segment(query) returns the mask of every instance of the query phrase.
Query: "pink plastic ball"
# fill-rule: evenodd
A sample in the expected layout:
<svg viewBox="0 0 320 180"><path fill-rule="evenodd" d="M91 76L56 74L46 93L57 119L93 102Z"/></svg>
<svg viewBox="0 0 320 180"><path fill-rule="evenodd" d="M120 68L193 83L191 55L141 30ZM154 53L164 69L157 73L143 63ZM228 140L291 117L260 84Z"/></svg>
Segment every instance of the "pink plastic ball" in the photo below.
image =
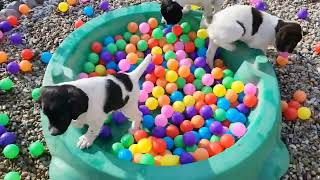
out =
<svg viewBox="0 0 320 180"><path fill-rule="evenodd" d="M151 93L154 87L154 84L150 81L145 81L142 85L142 89L148 93Z"/></svg>
<svg viewBox="0 0 320 180"><path fill-rule="evenodd" d="M257 91L257 87L253 84L251 83L249 83L245 85L244 89L244 93L247 95L256 95Z"/></svg>
<svg viewBox="0 0 320 180"><path fill-rule="evenodd" d="M189 67L191 67L192 63L192 61L190 59L186 58L187 59L182 59L179 64L181 66L185 65Z"/></svg>
<svg viewBox="0 0 320 180"><path fill-rule="evenodd" d="M238 138L244 136L247 130L246 126L243 124L239 122L231 124L231 131L234 135L238 137Z"/></svg>
<svg viewBox="0 0 320 180"><path fill-rule="evenodd" d="M171 118L174 112L174 108L173 110L172 106L168 105L166 105L162 107L161 110L161 114L162 114L167 118Z"/></svg>
<svg viewBox="0 0 320 180"><path fill-rule="evenodd" d="M142 90L140 91L139 102L145 102L148 98L148 93L144 90Z"/></svg>
<svg viewBox="0 0 320 180"><path fill-rule="evenodd" d="M212 75L210 74L206 74L202 77L202 81L203 85L208 86L210 86L214 83L214 79Z"/></svg>
<svg viewBox="0 0 320 180"><path fill-rule="evenodd" d="M279 56L281 56L285 58L288 58L289 57L289 53L287 52L279 52Z"/></svg>
<svg viewBox="0 0 320 180"><path fill-rule="evenodd" d="M119 63L119 67L121 71L128 71L130 68L130 63L125 59L121 60Z"/></svg>
<svg viewBox="0 0 320 180"><path fill-rule="evenodd" d="M174 46L175 51L182 50L184 50L184 46L183 42L178 41L178 42L175 43Z"/></svg>
<svg viewBox="0 0 320 180"><path fill-rule="evenodd" d="M3 32L1 30L0 33L0 39L1 41L4 36Z"/></svg>
<svg viewBox="0 0 320 180"><path fill-rule="evenodd" d="M186 55L185 51L181 50L179 50L176 52L177 60L181 61L180 60L187 58L186 57Z"/></svg>
<svg viewBox="0 0 320 180"><path fill-rule="evenodd" d="M89 1L90 0L80 0L81 3L85 3Z"/></svg>
<svg viewBox="0 0 320 180"><path fill-rule="evenodd" d="M250 4L254 4L253 5L257 3L258 2L260 1L258 0L250 0Z"/></svg>
<svg viewBox="0 0 320 180"><path fill-rule="evenodd" d="M159 127L165 127L167 125L168 121L168 120L165 115L161 114L160 114L156 116L155 119L155 125Z"/></svg>
<svg viewBox="0 0 320 180"><path fill-rule="evenodd" d="M142 34L146 34L150 31L150 27L148 23L144 22L139 25L139 29Z"/></svg>
<svg viewBox="0 0 320 180"><path fill-rule="evenodd" d="M88 74L82 72L82 74L81 72L78 76L78 79L82 79L90 77L88 75Z"/></svg>
<svg viewBox="0 0 320 180"><path fill-rule="evenodd" d="M196 88L193 84L189 83L185 85L183 89L183 90L186 95L193 95L193 94L196 90Z"/></svg>

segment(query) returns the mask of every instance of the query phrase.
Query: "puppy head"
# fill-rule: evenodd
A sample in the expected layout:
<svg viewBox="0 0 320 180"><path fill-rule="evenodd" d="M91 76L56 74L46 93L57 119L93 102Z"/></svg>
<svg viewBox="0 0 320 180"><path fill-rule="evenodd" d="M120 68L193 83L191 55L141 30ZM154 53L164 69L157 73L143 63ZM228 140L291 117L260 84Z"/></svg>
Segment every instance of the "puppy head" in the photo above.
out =
<svg viewBox="0 0 320 180"><path fill-rule="evenodd" d="M287 52L292 53L294 49L298 43L302 38L302 29L300 25L296 23L288 22L284 22L280 20L279 20L278 24L276 28L276 47L279 52Z"/></svg>
<svg viewBox="0 0 320 180"><path fill-rule="evenodd" d="M162 0L161 7L161 13L165 20L166 20L167 24L171 25L176 24L182 19L183 13L182 11L183 7L178 3L172 0Z"/></svg>
<svg viewBox="0 0 320 180"><path fill-rule="evenodd" d="M74 86L70 85L63 85L61 86L47 86L42 88L40 99L41 106L44 114L48 117L49 123L49 131L51 135L56 136L65 133L71 123L72 120L77 120L78 116L87 111L88 105L88 98L84 92L78 88Z"/></svg>

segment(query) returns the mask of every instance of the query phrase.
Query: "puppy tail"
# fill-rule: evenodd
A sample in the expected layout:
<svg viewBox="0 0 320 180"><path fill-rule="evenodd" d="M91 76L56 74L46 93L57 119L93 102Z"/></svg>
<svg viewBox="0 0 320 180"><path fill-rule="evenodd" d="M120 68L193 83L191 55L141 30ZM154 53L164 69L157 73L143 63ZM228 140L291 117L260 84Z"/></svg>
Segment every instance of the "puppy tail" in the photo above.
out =
<svg viewBox="0 0 320 180"><path fill-rule="evenodd" d="M138 79L142 76L145 71L150 63L152 59L152 55L150 54L148 54L138 67L133 71L130 73L128 74L132 77Z"/></svg>

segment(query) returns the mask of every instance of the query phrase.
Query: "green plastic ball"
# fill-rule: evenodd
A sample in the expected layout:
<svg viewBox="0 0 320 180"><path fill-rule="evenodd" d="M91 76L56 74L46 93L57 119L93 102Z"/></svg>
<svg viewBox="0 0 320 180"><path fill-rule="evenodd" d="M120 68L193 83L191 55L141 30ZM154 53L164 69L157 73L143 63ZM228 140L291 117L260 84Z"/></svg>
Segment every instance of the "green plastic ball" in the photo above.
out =
<svg viewBox="0 0 320 180"><path fill-rule="evenodd" d="M218 120L216 121L221 121L221 122L225 120L226 118L226 114L225 110L218 108L219 109L215 110L214 115L214 119Z"/></svg>
<svg viewBox="0 0 320 180"><path fill-rule="evenodd" d="M134 142L134 137L130 134L124 134L126 135L122 136L121 141L122 145L126 148L129 148L131 144L132 145Z"/></svg>
<svg viewBox="0 0 320 180"><path fill-rule="evenodd" d="M183 28L183 33L187 33L191 31L191 26L188 22L184 22L181 24L182 30Z"/></svg>
<svg viewBox="0 0 320 180"><path fill-rule="evenodd" d="M224 70L223 71L223 77L233 77L234 75L234 74L230 69L226 69Z"/></svg>
<svg viewBox="0 0 320 180"><path fill-rule="evenodd" d="M17 157L19 153L19 148L18 146L14 144L9 144L11 145L7 145L3 150L3 153L5 157L9 159L13 159Z"/></svg>
<svg viewBox="0 0 320 180"><path fill-rule="evenodd" d="M176 55L173 51L169 51L165 53L165 60L169 61L167 60L171 59L176 59Z"/></svg>
<svg viewBox="0 0 320 180"><path fill-rule="evenodd" d="M232 84L234 81L234 79L232 77L228 76L224 78L222 82L222 83L226 88L227 89L231 89Z"/></svg>
<svg viewBox="0 0 320 180"><path fill-rule="evenodd" d="M187 152L195 152L197 148L197 146L195 145L191 146L188 146L185 148Z"/></svg>
<svg viewBox="0 0 320 180"><path fill-rule="evenodd" d="M115 155L117 155L118 154L120 150L124 149L124 147L121 143L117 142L112 145L112 150Z"/></svg>
<svg viewBox="0 0 320 180"><path fill-rule="evenodd" d="M5 126L9 123L10 119L8 115L6 114L0 114L0 124L1 126Z"/></svg>
<svg viewBox="0 0 320 180"><path fill-rule="evenodd" d="M186 34L184 34L180 36L180 41L185 43L190 41L190 39L188 35Z"/></svg>
<svg viewBox="0 0 320 180"><path fill-rule="evenodd" d="M150 154L145 154L141 156L140 161L139 163L145 165L154 165L155 164L155 160L153 156Z"/></svg>
<svg viewBox="0 0 320 180"><path fill-rule="evenodd" d="M177 36L173 33L171 32L166 35L167 43L172 44L176 42L177 38Z"/></svg>
<svg viewBox="0 0 320 180"><path fill-rule="evenodd" d="M196 88L197 91L200 91L203 87L202 81L199 79L195 79L193 83L193 84Z"/></svg>
<svg viewBox="0 0 320 180"><path fill-rule="evenodd" d="M37 142L33 142L29 147L29 149L28 147L30 153L32 157L37 157L41 156L44 152L45 148L43 144L44 143L39 142L41 141L35 141Z"/></svg>
<svg viewBox="0 0 320 180"><path fill-rule="evenodd" d="M196 38L194 42L196 47L199 48L205 47L205 40L200 38Z"/></svg>
<svg viewBox="0 0 320 180"><path fill-rule="evenodd" d="M138 58L137 65L141 64L141 62L145 59L141 58Z"/></svg>
<svg viewBox="0 0 320 180"><path fill-rule="evenodd" d="M148 43L144 40L139 40L137 44L137 47L139 51L146 51L148 48Z"/></svg>
<svg viewBox="0 0 320 180"><path fill-rule="evenodd" d="M1 80L0 83L0 89L7 91L13 88L14 83L13 82L9 77L6 78Z"/></svg>
<svg viewBox="0 0 320 180"><path fill-rule="evenodd" d="M186 84L186 80L184 78L180 77L179 76L177 80L176 81L176 82L178 89L182 89L185 85Z"/></svg>
<svg viewBox="0 0 320 180"><path fill-rule="evenodd" d="M95 65L91 62L86 62L83 67L83 71L86 73L90 73L95 71Z"/></svg>
<svg viewBox="0 0 320 180"><path fill-rule="evenodd" d="M160 39L164 36L164 34L161 28L157 27L159 28L154 29L152 33L152 35L155 39L159 40Z"/></svg>
<svg viewBox="0 0 320 180"><path fill-rule="evenodd" d="M104 121L104 124L110 124L112 121L112 115L110 115L112 114L108 115L107 119Z"/></svg>
<svg viewBox="0 0 320 180"><path fill-rule="evenodd" d="M176 147L178 147L183 148L185 145L183 141L183 136L181 135L179 135L174 138L174 143Z"/></svg>
<svg viewBox="0 0 320 180"><path fill-rule="evenodd" d="M219 142L220 141L220 137L215 135L213 135L210 139L211 144L212 143L215 142Z"/></svg>
<svg viewBox="0 0 320 180"><path fill-rule="evenodd" d="M204 94L208 94L213 92L213 89L212 88L208 86L204 86L204 88L203 86L201 90Z"/></svg>
<svg viewBox="0 0 320 180"><path fill-rule="evenodd" d="M21 180L20 173L12 171L12 172L7 173L4 177L4 180L20 180L20 178Z"/></svg>
<svg viewBox="0 0 320 180"><path fill-rule="evenodd" d="M130 41L132 34L129 32L125 32L123 35L124 39L126 42L130 42Z"/></svg>
<svg viewBox="0 0 320 180"><path fill-rule="evenodd" d="M118 49L122 51L125 50L127 44L125 40L121 39L120 39L116 41L116 45Z"/></svg>
<svg viewBox="0 0 320 180"><path fill-rule="evenodd" d="M88 57L88 61L94 63L92 64L97 64L99 61L99 55L95 53L90 53Z"/></svg>
<svg viewBox="0 0 320 180"><path fill-rule="evenodd" d="M34 101L38 101L40 97L41 93L41 88L36 88L32 90L32 95L31 93L32 98Z"/></svg>
<svg viewBox="0 0 320 180"><path fill-rule="evenodd" d="M109 45L108 43L107 50L108 52L112 54L115 54L117 51L118 50L116 45L114 43L110 43Z"/></svg>
<svg viewBox="0 0 320 180"><path fill-rule="evenodd" d="M196 70L195 68L194 74L196 78L201 80L204 75L205 73L206 75L206 71L202 68L197 68Z"/></svg>

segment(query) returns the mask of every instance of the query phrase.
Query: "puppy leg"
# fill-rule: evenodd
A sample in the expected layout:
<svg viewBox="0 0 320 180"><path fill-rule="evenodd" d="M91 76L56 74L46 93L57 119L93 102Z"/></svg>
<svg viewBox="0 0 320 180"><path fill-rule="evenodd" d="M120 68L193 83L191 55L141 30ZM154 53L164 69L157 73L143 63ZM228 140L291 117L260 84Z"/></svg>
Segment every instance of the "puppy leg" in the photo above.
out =
<svg viewBox="0 0 320 180"><path fill-rule="evenodd" d="M234 43L222 43L218 45L221 45L219 46L229 51L234 51L236 49L236 45L235 47Z"/></svg>
<svg viewBox="0 0 320 180"><path fill-rule="evenodd" d="M210 40L209 45L206 56L206 63L211 67L209 68L213 68L214 62L214 57L216 53L218 46L219 45L215 44L213 40Z"/></svg>
<svg viewBox="0 0 320 180"><path fill-rule="evenodd" d="M96 138L100 132L101 128L103 124L103 122L100 118L99 120L93 121L89 124L88 123L89 127L86 133L80 137L78 142L77 145L80 149L82 149L90 147L93 143Z"/></svg>
<svg viewBox="0 0 320 180"><path fill-rule="evenodd" d="M127 118L129 118L130 121L132 121L132 125L130 129L128 130L132 133L141 128L142 113L141 113L138 108L138 104L137 102L135 103L129 103L124 107L121 110Z"/></svg>

